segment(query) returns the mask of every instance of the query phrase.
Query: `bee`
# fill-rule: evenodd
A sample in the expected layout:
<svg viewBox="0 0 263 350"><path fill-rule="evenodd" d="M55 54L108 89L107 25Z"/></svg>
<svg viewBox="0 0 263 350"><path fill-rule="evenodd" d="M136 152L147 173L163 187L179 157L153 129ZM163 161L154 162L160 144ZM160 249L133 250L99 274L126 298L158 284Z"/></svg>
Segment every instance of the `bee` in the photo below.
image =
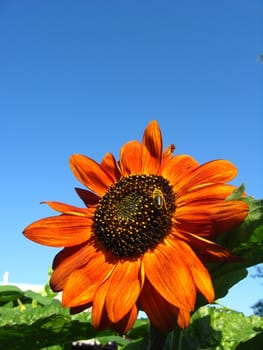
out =
<svg viewBox="0 0 263 350"><path fill-rule="evenodd" d="M156 208L160 210L161 209L164 207L166 207L166 204L165 199L161 190L157 189L154 189L153 193L152 194L153 203Z"/></svg>

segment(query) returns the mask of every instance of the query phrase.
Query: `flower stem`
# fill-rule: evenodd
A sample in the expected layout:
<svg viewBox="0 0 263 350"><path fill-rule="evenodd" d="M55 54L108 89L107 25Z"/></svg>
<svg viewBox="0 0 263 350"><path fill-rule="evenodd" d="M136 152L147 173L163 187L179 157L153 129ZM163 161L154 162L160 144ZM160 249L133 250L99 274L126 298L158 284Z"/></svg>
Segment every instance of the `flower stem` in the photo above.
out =
<svg viewBox="0 0 263 350"><path fill-rule="evenodd" d="M182 330L178 328L177 328L173 330L171 338L171 344L170 349L173 350L179 350L181 349L182 341Z"/></svg>
<svg viewBox="0 0 263 350"><path fill-rule="evenodd" d="M162 332L155 327L151 324L150 323L149 336L149 341L148 345L147 350L159 350L163 349L164 345L166 340L167 334Z"/></svg>
<svg viewBox="0 0 263 350"><path fill-rule="evenodd" d="M149 338L149 343L147 349L148 350L161 350L165 348L165 349L174 350L181 350L182 342L182 330L178 327L168 334L169 333L164 333L159 330L151 324L150 323Z"/></svg>

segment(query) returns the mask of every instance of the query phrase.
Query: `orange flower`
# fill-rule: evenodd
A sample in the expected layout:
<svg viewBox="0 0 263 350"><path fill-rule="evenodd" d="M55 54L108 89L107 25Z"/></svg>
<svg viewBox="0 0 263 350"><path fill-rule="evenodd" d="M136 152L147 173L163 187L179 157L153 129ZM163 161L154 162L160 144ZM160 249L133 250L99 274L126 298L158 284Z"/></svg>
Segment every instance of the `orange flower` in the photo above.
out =
<svg viewBox="0 0 263 350"><path fill-rule="evenodd" d="M248 205L242 201L226 199L236 187L226 183L236 177L237 171L233 164L225 160L215 160L201 165L189 155L173 155L174 148L173 144L163 151L162 137L157 121L151 121L145 130L142 142L134 141L128 142L121 149L119 162L111 153L107 153L100 164L86 156L77 154L71 157L70 164L73 172L77 178L87 189L75 189L85 204L85 209L57 202L45 202L52 208L62 214L42 219L31 224L23 231L26 237L40 244L56 247L65 247L55 257L53 265L54 271L50 280L51 288L55 291L63 291L62 302L63 306L70 307L72 312L78 312L92 305L92 318L94 327L98 329L112 328L121 333L127 332L135 322L139 309L143 309L154 326L165 332L171 330L177 324L182 328L188 326L191 312L195 309L196 294L201 293L210 304L214 299L214 291L210 276L204 262L210 260L227 260L233 258L230 252L212 241L216 234L225 232L243 221L248 214Z"/></svg>

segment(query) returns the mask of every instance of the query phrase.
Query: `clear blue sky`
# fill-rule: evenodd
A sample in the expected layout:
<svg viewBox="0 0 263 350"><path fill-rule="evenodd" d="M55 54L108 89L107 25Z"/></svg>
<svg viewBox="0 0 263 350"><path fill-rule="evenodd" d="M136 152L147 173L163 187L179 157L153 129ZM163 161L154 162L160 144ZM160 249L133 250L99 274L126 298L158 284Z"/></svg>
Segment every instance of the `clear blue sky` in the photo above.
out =
<svg viewBox="0 0 263 350"><path fill-rule="evenodd" d="M0 226L1 238L0 275L9 270L11 282L46 283L47 270L57 250L38 245L27 240L22 234L23 228L33 221L54 213L38 202L45 200L56 200L77 205L82 205L74 191L74 187L80 186L69 169L68 160L71 153L84 153L99 161L108 150L118 156L120 147L128 140L141 138L144 128L151 119L157 119L162 129L165 146L174 142L178 153L189 153L201 163L212 159L223 158L231 160L239 169L239 174L234 183L238 185L245 181L247 192L257 198L263 198L262 181L262 114L263 110L262 85L263 65L256 59L262 51L263 23L263 0L178 1L132 0L84 0L70 1L0 0L0 106L1 126L0 130L1 174L1 215ZM263 288L258 280L249 279L237 286L236 291L227 298L226 304L245 312L251 312L250 306L261 296Z"/></svg>

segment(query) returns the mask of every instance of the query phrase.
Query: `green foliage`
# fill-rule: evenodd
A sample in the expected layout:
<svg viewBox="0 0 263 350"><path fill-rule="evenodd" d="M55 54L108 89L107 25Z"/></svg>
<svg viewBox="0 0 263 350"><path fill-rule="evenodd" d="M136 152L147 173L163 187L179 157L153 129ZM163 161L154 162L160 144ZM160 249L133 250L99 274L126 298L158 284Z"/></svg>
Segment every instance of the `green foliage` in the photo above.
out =
<svg viewBox="0 0 263 350"><path fill-rule="evenodd" d="M59 300L30 291L24 292L14 286L0 286L0 350L8 349L13 350L29 349L34 350L70 350L72 342L83 339L96 339L101 344L106 344L110 341L115 341L119 350L147 350L149 324L147 319L137 320L134 326L126 336L121 336L109 330L98 332L93 329L91 323L91 316L89 312L83 312L75 316L70 315L68 309L62 307ZM260 350L263 338L263 318L255 315L247 318L241 313L225 308L208 306L203 306L193 314L190 326L182 332L180 346L174 349L193 350L245 350L249 349ZM172 332L168 337L164 349L173 349L174 333Z"/></svg>
<svg viewBox="0 0 263 350"><path fill-rule="evenodd" d="M263 319L258 316L245 317L244 314L225 308L220 308L208 306L206 306L199 308L192 317L190 326L183 332L181 349L188 350L243 350L247 349L262 350L263 323ZM253 348L251 345L253 340Z"/></svg>
<svg viewBox="0 0 263 350"><path fill-rule="evenodd" d="M50 294L45 292L45 296L31 291L23 291L14 286L0 286L0 350L19 350L23 349L36 350L43 350L47 349L52 350L71 349L71 345L73 341L88 339L95 339L102 344L106 344L110 341L115 341L118 345L120 349L133 349L132 341L134 340L134 344L141 344L146 343L145 338L147 334L148 324L148 320L137 320L134 329L131 330L125 338L109 330L101 332L95 331L91 324L91 316L90 312L85 312L75 315L70 315L69 310L62 307L60 301Z"/></svg>

